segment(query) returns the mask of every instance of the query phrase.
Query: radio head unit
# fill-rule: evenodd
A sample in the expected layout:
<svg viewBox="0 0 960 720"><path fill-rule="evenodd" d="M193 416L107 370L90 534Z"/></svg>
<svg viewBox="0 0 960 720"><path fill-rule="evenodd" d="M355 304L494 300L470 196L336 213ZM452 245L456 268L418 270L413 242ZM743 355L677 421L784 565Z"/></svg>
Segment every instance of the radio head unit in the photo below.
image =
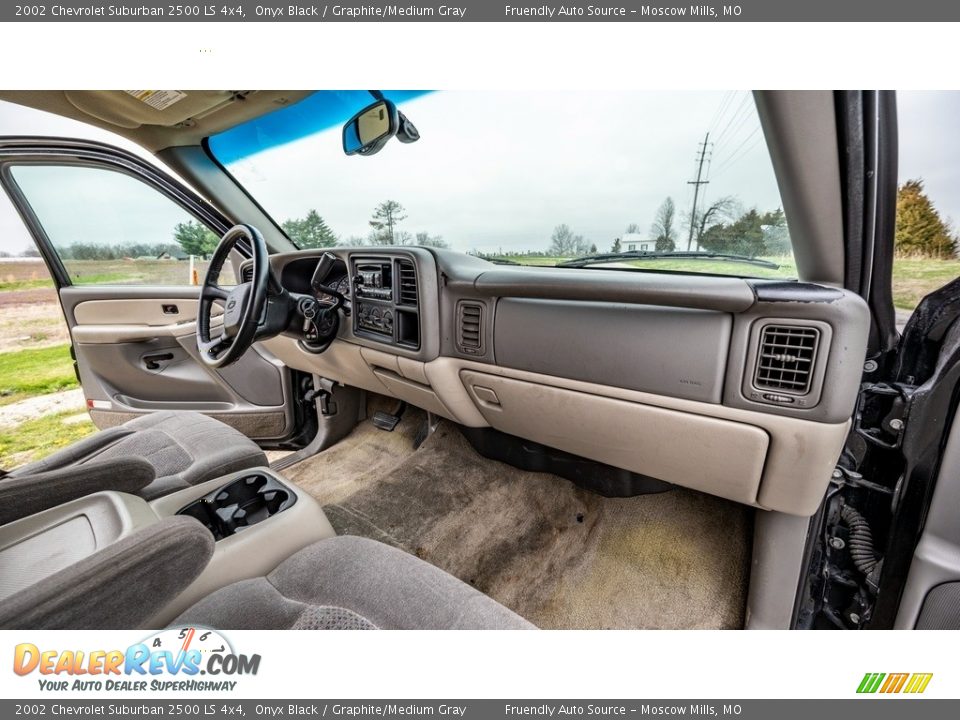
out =
<svg viewBox="0 0 960 720"><path fill-rule="evenodd" d="M355 296L387 300L392 299L392 264L388 261L381 262L363 262L356 265L356 277L354 278Z"/></svg>

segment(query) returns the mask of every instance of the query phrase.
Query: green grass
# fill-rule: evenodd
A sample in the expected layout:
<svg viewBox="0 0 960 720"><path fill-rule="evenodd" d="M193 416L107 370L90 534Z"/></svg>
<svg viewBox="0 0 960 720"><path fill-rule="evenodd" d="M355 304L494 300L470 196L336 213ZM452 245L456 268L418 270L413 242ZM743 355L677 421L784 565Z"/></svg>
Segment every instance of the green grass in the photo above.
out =
<svg viewBox="0 0 960 720"><path fill-rule="evenodd" d="M76 418L77 412L65 412L56 414L47 415L12 426L0 427L0 466L8 469L15 466L34 461L87 436L97 430L88 418L67 422L63 421L68 418Z"/></svg>
<svg viewBox="0 0 960 720"><path fill-rule="evenodd" d="M74 388L78 385L69 351L69 345L64 344L45 348L20 350L0 353L0 405L5 405L30 397Z"/></svg>
<svg viewBox="0 0 960 720"><path fill-rule="evenodd" d="M912 311L924 296L960 276L960 260L945 260L914 258L898 258L894 260L893 273L893 295L895 308Z"/></svg>
<svg viewBox="0 0 960 720"><path fill-rule="evenodd" d="M144 281L148 278L145 273L129 272L127 273L117 272L85 273L75 272L71 272L71 282L76 285L100 285L123 284L135 284L139 283L148 284Z"/></svg>
<svg viewBox="0 0 960 720"><path fill-rule="evenodd" d="M41 288L53 287L54 285L52 280L48 278L46 279L12 280L0 280L0 292L9 291L27 290Z"/></svg>

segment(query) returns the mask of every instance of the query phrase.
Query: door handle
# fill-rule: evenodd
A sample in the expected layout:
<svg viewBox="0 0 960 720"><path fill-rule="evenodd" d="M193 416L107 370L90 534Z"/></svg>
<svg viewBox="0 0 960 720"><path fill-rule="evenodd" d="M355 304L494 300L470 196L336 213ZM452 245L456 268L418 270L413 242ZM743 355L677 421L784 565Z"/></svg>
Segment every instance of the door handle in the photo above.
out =
<svg viewBox="0 0 960 720"><path fill-rule="evenodd" d="M164 353L158 354L144 356L142 359L147 370L157 370L161 368L161 363L168 361L173 360L174 356L172 353Z"/></svg>

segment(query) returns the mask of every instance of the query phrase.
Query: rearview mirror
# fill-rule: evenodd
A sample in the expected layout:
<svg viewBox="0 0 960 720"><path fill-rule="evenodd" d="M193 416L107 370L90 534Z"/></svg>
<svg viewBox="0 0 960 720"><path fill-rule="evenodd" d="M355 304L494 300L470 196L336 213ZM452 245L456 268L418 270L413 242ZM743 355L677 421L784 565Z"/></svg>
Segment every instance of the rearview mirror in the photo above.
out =
<svg viewBox="0 0 960 720"><path fill-rule="evenodd" d="M386 99L382 99L375 102L354 115L343 127L343 149L346 155L372 155L379 151L391 137L397 134L399 124L398 113L393 103Z"/></svg>

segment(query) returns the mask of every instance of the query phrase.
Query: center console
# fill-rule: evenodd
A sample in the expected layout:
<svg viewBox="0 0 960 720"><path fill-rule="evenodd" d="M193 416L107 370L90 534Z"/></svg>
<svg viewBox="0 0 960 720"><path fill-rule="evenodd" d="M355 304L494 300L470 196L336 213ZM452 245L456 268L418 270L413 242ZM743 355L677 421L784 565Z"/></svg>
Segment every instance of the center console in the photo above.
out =
<svg viewBox="0 0 960 720"><path fill-rule="evenodd" d="M298 500L293 491L274 476L265 472L253 472L236 479L181 508L176 514L190 516L200 521L218 541L247 529L291 507Z"/></svg>
<svg viewBox="0 0 960 720"><path fill-rule="evenodd" d="M143 528L175 515L189 515L203 524L216 540L213 557L198 577L146 625L150 627L164 627L195 602L226 585L249 578L266 575L293 554L311 544L336 535L319 504L311 496L265 467L234 473L172 493L149 502L139 496L111 491L99 492L0 526L0 602L14 593L74 565Z"/></svg>
<svg viewBox="0 0 960 720"><path fill-rule="evenodd" d="M354 300L354 333L359 336L412 349L420 349L420 330L417 276L413 261L407 258L364 256L354 256L350 258Z"/></svg>

